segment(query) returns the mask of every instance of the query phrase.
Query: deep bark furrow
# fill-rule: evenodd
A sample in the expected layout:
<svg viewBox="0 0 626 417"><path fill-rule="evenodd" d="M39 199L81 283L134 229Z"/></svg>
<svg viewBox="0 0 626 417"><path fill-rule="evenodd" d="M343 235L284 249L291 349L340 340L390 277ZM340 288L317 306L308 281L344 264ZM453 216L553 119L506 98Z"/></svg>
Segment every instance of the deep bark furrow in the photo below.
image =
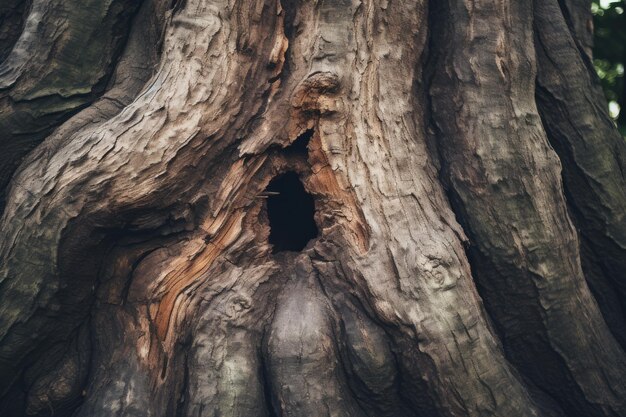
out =
<svg viewBox="0 0 626 417"><path fill-rule="evenodd" d="M594 285L599 292L601 287L616 289L621 306L607 317L617 334L624 325L626 301L626 179L622 170L626 163L626 144L610 118L599 81L577 49L574 39L563 32L567 27L555 1L546 1L537 3L535 13L538 62L537 93L538 106L549 138L562 161L564 185L576 224L586 244L590 246L592 258L585 261L599 264L600 270L589 272L587 277L598 282Z"/></svg>
<svg viewBox="0 0 626 417"><path fill-rule="evenodd" d="M141 2L137 0L95 0L87 1L33 0L23 29L11 52L0 65L0 212L4 209L6 188L11 177L24 157L58 126L78 111L93 101L104 91L129 32L131 19Z"/></svg>
<svg viewBox="0 0 626 417"><path fill-rule="evenodd" d="M25 196L24 200L14 199L3 222L2 261L2 373L9 375L16 373L27 354L45 340L65 337L66 331L54 325L59 313L53 313L68 302L86 309L95 272L88 262L81 267L87 275L70 285L85 286L60 305L56 295L59 287L59 276L72 283L77 271L57 271L57 248L61 246L63 232L73 232L74 247L63 245L67 253L75 254L98 248L86 244L82 238L91 233L95 224L113 229L126 223L132 227L133 206L145 206L146 198L158 189L170 198L154 198L166 207L176 202L185 192L172 193L164 183L150 185L151 177L169 167L176 172L174 157L179 157L183 165L198 165L199 151L193 150L193 156L177 156L181 148L189 146L187 141L171 142L175 146L164 155L161 148L167 136L175 134L188 140L197 135L194 147L212 144L204 139L219 129L209 127L203 134L196 124L205 115L223 117L226 121L238 107L218 104L231 99L223 88L213 111L196 106L195 114L184 114L185 123L174 131L161 128L166 117L175 118L185 110L185 102L201 103L220 89L214 90L209 83L214 77L223 78L226 73L228 61L220 64L206 64L211 72L194 86L194 94L187 98L187 90L179 89L178 97L159 98L160 90L150 87L120 114L107 121L72 132L63 141L40 150L42 157L24 169L16 180L22 186L13 188L15 194ZM170 29L164 52L165 60L151 86L175 81L178 73L190 73L194 65L192 59L185 65L180 65L182 43L195 42L196 36L205 38L195 46L198 54L218 63L222 55L205 56L209 40L215 37L221 42L230 35L217 16L217 9L200 1L206 15L199 25L189 26L181 12ZM66 169L69 164L92 174L87 182ZM114 190L120 190L127 195L111 206L105 197ZM273 37L257 32L268 49L274 45ZM248 59L263 77L267 72L264 64ZM162 113L161 106L178 99L171 110ZM66 320L70 327L73 320L82 320L85 311ZM83 221L73 220L75 225L67 229L68 222L82 212ZM21 260L33 257L37 261L17 267ZM151 127L138 135L137 125L141 123ZM202 32L190 37L190 29L202 28ZM245 74L250 66L241 65L238 74ZM151 223L162 221L157 210ZM15 338L20 332L27 332L28 338ZM226 126L221 119L214 126ZM264 89L269 87L268 83L258 83ZM138 167L145 179L139 180ZM125 220L117 215L127 212ZM45 229L37 227L43 222L47 225ZM12 382L3 377L4 384ZM153 136L161 134L160 141ZM226 139L217 148L225 146ZM88 152L96 157L86 157ZM37 194L39 202L33 199Z"/></svg>
<svg viewBox="0 0 626 417"><path fill-rule="evenodd" d="M391 333L393 344L403 348L399 366L407 379L416 383L405 386L414 398L423 398L432 403L441 415L534 415L538 413L523 386L511 371L481 313L459 237L463 235L452 216L426 149L422 113L423 104L416 99L414 80L421 76L414 63L420 63L426 36L426 11L424 2L390 3L383 9L375 2L367 2L358 9L357 31L353 34L333 33L332 43L310 70L336 73L342 84L340 101L322 101L324 111L319 123L323 148L336 150L329 155L329 162L338 176L353 188L370 230L370 241L365 254L354 253L340 261L352 271L348 274L365 292L375 314L385 326L397 326L399 331ZM347 72L345 64L333 57L344 56L351 61L353 53L357 71ZM419 380L428 380L428 392L417 392ZM337 11L328 18L328 27L336 25L340 15ZM410 37L405 28L413 28ZM505 384L494 383L501 380L509 381ZM372 39L369 50L367 39ZM352 13L344 18L353 19ZM450 308L440 309L441 304Z"/></svg>
<svg viewBox="0 0 626 417"><path fill-rule="evenodd" d="M120 111L122 106L129 104L151 74L157 54L156 46L161 36L158 32L163 23L166 1L145 1L135 23L128 44L115 70L111 88L102 99L67 122L53 136L48 139L46 148L38 150L29 156L29 160L36 160L43 155L48 155L63 146L65 139L87 125L104 122ZM30 396L36 399L24 399L27 408L34 414L40 413L40 410L56 409L58 402L67 402L68 398L78 399L83 388L82 382L72 387L72 380L81 381L81 373L61 368L57 373L48 372L63 380L68 380L67 384L71 389L61 395L48 392L58 383L40 370L26 384L26 389L31 391ZM8 394L14 404L22 404L14 395ZM88 348L79 355L89 358ZM66 332L54 326L54 331L62 334ZM24 190L20 183L15 182L14 187Z"/></svg>
<svg viewBox="0 0 626 417"><path fill-rule="evenodd" d="M0 6L0 64L4 61L10 52L22 31L31 2L27 0L5 0Z"/></svg>
<svg viewBox="0 0 626 417"><path fill-rule="evenodd" d="M626 357L610 334L586 285L580 264L578 240L568 215L560 181L559 163L545 136L535 104L533 91L527 87L533 84L535 71L533 43L532 1L505 1L497 5L490 1L460 2L449 1L442 7L440 16L452 16L447 25L434 34L436 51L443 51L445 45L451 45L446 52L440 52L439 67L431 88L434 118L440 131L438 142L442 150L444 167L460 209L459 214L470 236L477 280L488 308L501 331L508 356L533 382L556 398L569 415L620 415L626 412L622 382L626 374Z"/></svg>
<svg viewBox="0 0 626 417"><path fill-rule="evenodd" d="M593 38L593 17L591 9L591 0L558 0L562 12L572 36L576 40L578 48L585 54L585 58L590 62L592 58Z"/></svg>
<svg viewBox="0 0 626 417"><path fill-rule="evenodd" d="M549 392L572 415L623 415L619 402L622 358L605 330L581 276L576 237L567 217L555 156L547 146L528 85L534 85L530 2L450 1L430 17L426 1L328 0L317 2L265 0L145 0L135 18L123 53L112 52L114 40L135 4L132 0L111 0L99 5L108 15L87 14L89 3L67 15L105 35L95 43L102 59L90 60L93 49L83 51L85 70L78 76L68 65L17 77L5 97L30 87L38 94L65 88L59 121L77 108L68 101L88 103L106 89L102 97L61 125L25 159L12 182L0 228L0 415L17 416L259 416L450 417L455 416L562 417ZM51 45L32 31L33 15L3 76L5 81L28 66L38 69ZM439 174L439 154L453 190L452 197L470 236L476 277L500 333L494 333L475 287L464 247L469 242L449 205ZM434 32L429 48L442 64L431 89L423 80L424 54L430 25ZM433 136L426 133L427 117L438 121L440 150L433 152ZM497 336L503 335L509 359L528 375L521 376L506 358ZM37 0L34 10L46 10L60 0ZM25 106L48 105L45 98L20 101ZM42 139L54 124L42 117ZM105 89L108 66L119 61ZM42 27L47 31L58 16L52 13ZM565 314L578 315L576 323L565 322ZM65 77L49 79L58 70ZM38 129L29 120L23 128Z"/></svg>

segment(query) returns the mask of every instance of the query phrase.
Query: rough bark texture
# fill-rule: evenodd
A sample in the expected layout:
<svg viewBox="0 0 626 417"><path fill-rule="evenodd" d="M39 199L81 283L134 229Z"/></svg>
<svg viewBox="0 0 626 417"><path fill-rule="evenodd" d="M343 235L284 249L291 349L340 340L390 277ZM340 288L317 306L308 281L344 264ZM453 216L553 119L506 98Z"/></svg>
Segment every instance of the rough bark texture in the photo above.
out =
<svg viewBox="0 0 626 417"><path fill-rule="evenodd" d="M5 416L555 416L626 416L626 356L623 350L626 241L625 146L603 109L601 93L589 67L589 38L584 1L481 0L407 1L165 0L86 2L34 0L32 5L9 1L0 10L0 66L1 188L8 184L0 234L0 415ZM272 240L272 179L294 172L313 199L316 235L302 250L286 251Z"/></svg>
<svg viewBox="0 0 626 417"><path fill-rule="evenodd" d="M452 193L473 245L469 252L475 265L476 279L483 292L486 304L502 334L505 347L510 358L531 380L561 403L569 416L584 409L586 415L603 415L594 404L600 403L618 411L626 394L622 381L626 358L617 343L613 341L594 300L585 284L580 262L578 238L569 219L561 182L559 160L549 145L541 123L531 86L535 77L532 2L516 2L507 7L490 2L472 1L465 5L452 2L440 12L455 18L441 36L435 36L434 51L447 50L436 46L448 44L447 52L437 63L438 70L432 84L434 118L441 133L439 137L446 175L450 180ZM546 6L550 1L543 1L536 11L538 26L547 15ZM623 219L624 187L617 223ZM572 396L570 386L581 392ZM621 179L619 166L614 174ZM621 387L622 391L615 391L610 387Z"/></svg>
<svg viewBox="0 0 626 417"><path fill-rule="evenodd" d="M626 302L626 190L626 142L616 129L608 114L601 87L589 58L580 52L574 39L567 35L567 27L556 2L545 1L537 4L536 16L539 71L537 94L537 101L551 142L563 162L565 191L570 201L574 221L579 229L583 248L583 264L592 289L597 295L608 322L622 346L626 346L626 327L624 323Z"/></svg>
<svg viewBox="0 0 626 417"><path fill-rule="evenodd" d="M11 46L11 52L0 64L0 129L3 135L0 145L0 189L5 190L8 181L24 156L46 137L57 126L78 110L93 101L105 88L110 74L128 32L130 18L139 4L139 0L33 0L27 17L23 23L22 18L28 1L9 0L0 10L1 37L0 56ZM4 190L0 196L0 210L5 204ZM13 40L21 27L19 39Z"/></svg>

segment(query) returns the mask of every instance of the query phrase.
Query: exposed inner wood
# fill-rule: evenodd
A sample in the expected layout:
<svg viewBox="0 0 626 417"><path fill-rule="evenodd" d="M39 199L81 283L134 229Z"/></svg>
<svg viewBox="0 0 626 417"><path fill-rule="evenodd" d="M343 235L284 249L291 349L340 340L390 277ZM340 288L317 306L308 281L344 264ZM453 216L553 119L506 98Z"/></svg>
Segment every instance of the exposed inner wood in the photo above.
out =
<svg viewBox="0 0 626 417"><path fill-rule="evenodd" d="M583 101L574 84L551 84L552 76L573 69L559 64L560 53L585 54L586 39L574 0L533 5L532 0L361 1L197 0L89 3L34 0L16 46L0 67L0 126L9 126L3 146L17 146L24 115L27 145L12 165L0 237L0 416L394 416L581 416L626 417L626 356L613 335L620 322L596 302L584 279L592 282L569 211L576 208L576 225L601 212L604 220L581 231L590 259L598 260L597 282L608 283L603 295L616 298L620 281L606 272L619 269L620 209L624 209L619 173L594 176L587 162L551 147L548 137L577 152L578 119L562 126L550 106L555 96L563 109ZM272 183L291 174L300 197L307 200L306 225L290 224L294 230L312 230L293 246L277 244L272 237ZM80 78L63 57L65 48L87 42L102 43ZM597 180L587 191L611 190L602 209L593 209L570 186L580 172ZM553 28L543 20L552 15L583 51L554 42ZM41 10L43 32L63 28L56 49L33 26ZM619 162L626 150L607 150L600 139L588 142ZM88 21L99 38L78 39ZM596 255L608 239L614 252ZM61 66L45 67L47 54Z"/></svg>

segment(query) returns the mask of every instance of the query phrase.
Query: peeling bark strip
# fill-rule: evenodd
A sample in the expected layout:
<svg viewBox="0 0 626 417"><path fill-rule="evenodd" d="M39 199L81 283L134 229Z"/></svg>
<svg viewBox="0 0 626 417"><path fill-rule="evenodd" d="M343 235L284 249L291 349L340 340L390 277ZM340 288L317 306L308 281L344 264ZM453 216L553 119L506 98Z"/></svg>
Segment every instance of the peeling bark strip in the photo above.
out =
<svg viewBox="0 0 626 417"><path fill-rule="evenodd" d="M0 233L0 416L352 416L356 417L467 416L626 416L626 362L586 284L614 279L607 266L621 259L616 251L599 256L607 237L618 234L625 203L617 198L593 207L567 184L580 171L596 179L586 164L549 146L535 103L535 61L540 61L539 92L562 88L565 106L578 101L577 73L554 85L533 45L535 34L558 71L562 39L547 32L543 16L566 22L556 2L531 8L531 1L445 0L428 10L426 1L144 0L130 24L137 2L115 0L91 4L35 0L15 47L0 66L2 122L9 128L1 146L24 151L46 137L22 162L9 187ZM302 222L277 231L276 203L306 208ZM602 269L581 268L581 249L567 209L581 222L600 214L604 220L582 230L584 261ZM550 138L578 120L563 120L541 107ZM608 148L599 135L589 145L618 161L625 156L623 147ZM0 34L14 34L20 23L0 8ZM614 186L615 172L609 170L586 194ZM12 173L18 158L15 153L0 161L2 172ZM587 136L556 136L565 143L585 147ZM581 59L580 51L569 48L564 63ZM599 294L615 300L617 294L608 283ZM558 156L562 157L568 202L564 196ZM438 129L435 139L427 134L432 120ZM611 313L598 299L612 329ZM449 192L463 231L445 194Z"/></svg>

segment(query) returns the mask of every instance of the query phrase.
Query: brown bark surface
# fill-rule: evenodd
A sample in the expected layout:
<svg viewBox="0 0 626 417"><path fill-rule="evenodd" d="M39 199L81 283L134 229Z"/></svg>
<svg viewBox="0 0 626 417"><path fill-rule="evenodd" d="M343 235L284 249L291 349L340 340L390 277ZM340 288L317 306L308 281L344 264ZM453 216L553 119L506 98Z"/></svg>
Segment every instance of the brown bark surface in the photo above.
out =
<svg viewBox="0 0 626 417"><path fill-rule="evenodd" d="M624 325L626 237L625 144L605 114L601 93L591 73L585 1L477 0L424 1L150 0L7 2L0 10L0 187L7 199L0 225L0 416L409 416L626 416Z"/></svg>

